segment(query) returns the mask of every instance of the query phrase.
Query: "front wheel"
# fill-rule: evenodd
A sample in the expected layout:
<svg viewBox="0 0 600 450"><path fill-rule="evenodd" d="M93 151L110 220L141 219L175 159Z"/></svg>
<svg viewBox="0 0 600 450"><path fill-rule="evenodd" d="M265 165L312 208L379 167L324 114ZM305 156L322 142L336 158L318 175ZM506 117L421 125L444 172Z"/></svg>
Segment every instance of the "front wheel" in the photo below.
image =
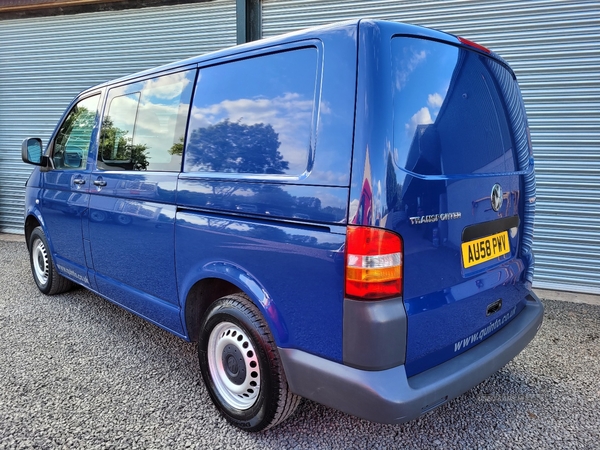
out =
<svg viewBox="0 0 600 450"><path fill-rule="evenodd" d="M33 231L29 239L30 263L34 279L40 291L45 294L50 295L58 294L69 290L74 285L71 281L65 278L58 273L54 264L45 235L40 227L36 227Z"/></svg>
<svg viewBox="0 0 600 450"><path fill-rule="evenodd" d="M288 418L295 410L300 401L299 397L290 392L276 346L267 326L258 309L245 294L232 294L218 300L210 306L204 317L198 344L199 358L202 375L212 400L227 420L236 426L247 431L260 431L274 426Z"/></svg>

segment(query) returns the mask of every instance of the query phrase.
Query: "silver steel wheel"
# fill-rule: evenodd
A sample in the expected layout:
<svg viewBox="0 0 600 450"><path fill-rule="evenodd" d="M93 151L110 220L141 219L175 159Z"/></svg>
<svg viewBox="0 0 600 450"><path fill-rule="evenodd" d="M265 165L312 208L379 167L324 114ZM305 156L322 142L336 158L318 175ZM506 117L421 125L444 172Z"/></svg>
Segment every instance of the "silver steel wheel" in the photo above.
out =
<svg viewBox="0 0 600 450"><path fill-rule="evenodd" d="M50 266L49 256L46 247L41 239L37 239L34 243L32 250L32 261L33 265L34 273L37 279L40 284L44 285L48 282Z"/></svg>
<svg viewBox="0 0 600 450"><path fill-rule="evenodd" d="M221 322L214 327L210 334L207 349L207 356L210 374L216 389L224 401L232 407L241 410L246 410L253 406L258 399L261 383L261 377L259 363L255 348L245 332L238 326L230 322Z"/></svg>

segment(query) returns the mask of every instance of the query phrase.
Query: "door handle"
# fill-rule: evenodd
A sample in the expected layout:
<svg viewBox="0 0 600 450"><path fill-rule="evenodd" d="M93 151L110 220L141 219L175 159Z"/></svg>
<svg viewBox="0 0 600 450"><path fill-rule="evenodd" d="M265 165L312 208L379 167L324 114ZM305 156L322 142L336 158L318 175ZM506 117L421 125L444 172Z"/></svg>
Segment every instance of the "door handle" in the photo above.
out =
<svg viewBox="0 0 600 450"><path fill-rule="evenodd" d="M75 178L73 181L74 184L79 185L84 185L85 183L85 179L83 178Z"/></svg>
<svg viewBox="0 0 600 450"><path fill-rule="evenodd" d="M96 186L101 187L105 187L107 184L107 182L101 179L98 179L93 182L93 184Z"/></svg>

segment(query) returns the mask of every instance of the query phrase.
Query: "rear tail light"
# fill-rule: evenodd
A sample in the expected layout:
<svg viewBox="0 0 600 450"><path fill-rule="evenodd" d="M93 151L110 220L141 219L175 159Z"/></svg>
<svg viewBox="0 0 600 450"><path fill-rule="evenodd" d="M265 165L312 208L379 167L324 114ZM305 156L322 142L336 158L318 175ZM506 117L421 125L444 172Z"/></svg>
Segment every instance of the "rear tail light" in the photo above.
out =
<svg viewBox="0 0 600 450"><path fill-rule="evenodd" d="M492 52L487 48L481 45L467 39L458 36L458 40L463 44L479 50L489 54Z"/></svg>
<svg viewBox="0 0 600 450"><path fill-rule="evenodd" d="M394 297L402 294L403 252L401 238L394 233L380 229L356 226L348 226L346 241L346 297L373 300Z"/></svg>

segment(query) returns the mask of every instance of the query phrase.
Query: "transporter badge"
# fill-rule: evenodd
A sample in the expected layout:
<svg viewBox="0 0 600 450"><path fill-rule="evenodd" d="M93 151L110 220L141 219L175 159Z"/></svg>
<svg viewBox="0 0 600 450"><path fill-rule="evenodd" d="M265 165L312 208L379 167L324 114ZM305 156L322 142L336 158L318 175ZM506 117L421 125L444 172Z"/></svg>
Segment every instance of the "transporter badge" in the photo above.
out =
<svg viewBox="0 0 600 450"><path fill-rule="evenodd" d="M415 225L427 223L435 223L433 222L452 220L461 218L461 212L451 212L449 213L445 213L429 215L412 217L409 218L411 224Z"/></svg>

